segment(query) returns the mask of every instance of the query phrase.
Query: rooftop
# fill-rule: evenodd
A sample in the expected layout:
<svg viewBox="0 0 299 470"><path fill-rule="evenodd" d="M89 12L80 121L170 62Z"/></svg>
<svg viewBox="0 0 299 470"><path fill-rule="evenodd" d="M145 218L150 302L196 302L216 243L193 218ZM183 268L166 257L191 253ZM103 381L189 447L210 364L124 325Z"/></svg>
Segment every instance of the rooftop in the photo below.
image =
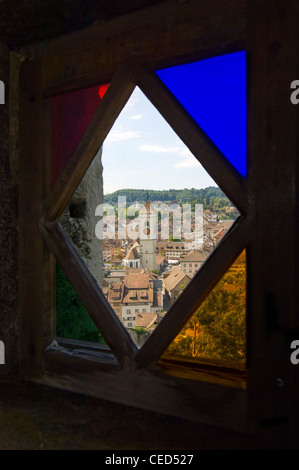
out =
<svg viewBox="0 0 299 470"><path fill-rule="evenodd" d="M189 281L190 279L181 269L180 267L176 266L171 270L169 275L164 279L164 283L165 287L168 291L170 291L175 288L178 284L184 280L185 280Z"/></svg>
<svg viewBox="0 0 299 470"><path fill-rule="evenodd" d="M181 262L203 262L206 260L207 256L207 254L203 252L199 251L192 251L182 258Z"/></svg>

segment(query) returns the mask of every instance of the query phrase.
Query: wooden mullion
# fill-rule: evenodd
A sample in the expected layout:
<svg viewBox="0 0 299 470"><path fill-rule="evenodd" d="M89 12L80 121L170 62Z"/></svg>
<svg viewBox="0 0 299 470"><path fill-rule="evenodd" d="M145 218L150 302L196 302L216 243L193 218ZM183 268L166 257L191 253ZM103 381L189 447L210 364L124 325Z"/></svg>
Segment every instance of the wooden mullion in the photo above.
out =
<svg viewBox="0 0 299 470"><path fill-rule="evenodd" d="M56 335L56 282L55 284L56 276L56 264L54 256L49 250L46 244L44 243L43 257L44 271L44 294L45 298L44 311L44 347L46 348L54 339ZM51 165L52 161L51 154L51 121L50 104L49 100L44 100L45 118L44 148L43 149L44 163L43 184L45 197L49 196L51 189Z"/></svg>
<svg viewBox="0 0 299 470"><path fill-rule="evenodd" d="M45 296L44 287L44 244L39 232L38 217L40 206L45 196L43 182L43 176L45 168L44 153L43 154L44 118L45 112L41 87L41 69L39 63L31 62L23 62L20 71L20 110L19 119L20 141L19 176L19 274L20 281L19 290L20 324L20 360L22 376L27 378L37 377L42 373L43 335L44 325L43 321L44 307L48 300Z"/></svg>
<svg viewBox="0 0 299 470"><path fill-rule="evenodd" d="M292 91L290 87L293 80L298 79L298 55L299 51L298 30L299 5L297 0L282 2L263 1L263 9L259 0L252 0L249 4L248 29L249 53L249 72L248 81L249 91L248 114L249 188L253 197L255 216L255 237L248 250L249 261L248 346L248 408L250 417L266 427L275 426L279 430L283 422L291 424L294 442L297 444L299 435L299 417L298 394L299 389L298 370L290 361L291 341L298 338L299 324L296 278L298 280L298 217L296 218L296 203L298 176L298 106L292 104L290 98Z"/></svg>
<svg viewBox="0 0 299 470"><path fill-rule="evenodd" d="M43 206L41 213L41 218L45 220L58 221L67 206L92 161L101 147L114 122L129 98L135 86L133 82L128 77L125 67L122 67L114 77L93 118L69 161Z"/></svg>
<svg viewBox="0 0 299 470"><path fill-rule="evenodd" d="M198 308L200 305L246 246L252 236L251 217L247 216L246 218L236 222L229 232L222 240L178 298L139 351L136 356L136 361L139 367L144 368L153 366Z"/></svg>
<svg viewBox="0 0 299 470"><path fill-rule="evenodd" d="M68 238L59 223L47 222L40 222L40 229L49 249L53 252L57 260L91 317L100 332L122 366L132 368L134 364L133 358L136 352L137 348L126 330L122 325L94 278Z"/></svg>
<svg viewBox="0 0 299 470"><path fill-rule="evenodd" d="M245 215L249 209L249 200L246 186L246 182L220 151L207 135L194 120L157 76L153 73L141 66L135 65L130 70L133 79L140 88L194 155L235 206Z"/></svg>

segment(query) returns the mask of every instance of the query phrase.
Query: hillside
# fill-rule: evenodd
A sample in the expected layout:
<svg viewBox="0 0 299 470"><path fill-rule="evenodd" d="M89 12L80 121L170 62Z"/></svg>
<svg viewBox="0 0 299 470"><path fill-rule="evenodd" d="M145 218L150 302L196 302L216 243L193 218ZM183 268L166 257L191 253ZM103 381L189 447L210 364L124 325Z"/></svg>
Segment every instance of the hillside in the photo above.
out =
<svg viewBox="0 0 299 470"><path fill-rule="evenodd" d="M192 211L194 210L195 204L202 204L204 209L216 213L219 219L236 219L239 215L237 210L231 209L232 204L220 188L210 186L210 187L198 189L193 188L177 190L178 189L160 190L128 189L119 190L104 196L104 202L115 207L117 206L119 196L126 196L126 203L127 207L135 202L144 203L148 195L150 201L153 202L186 204L191 204Z"/></svg>
<svg viewBox="0 0 299 470"><path fill-rule="evenodd" d="M113 192L104 196L104 201L112 205L118 204L118 196L126 196L127 205L136 202L145 202L148 193L150 201L156 202L157 201L166 202L191 203L193 202L205 204L206 203L209 205L211 198L222 199L228 202L230 202L220 188L211 186L206 188L196 189L194 188L177 190L179 189L159 190L131 189L124 189Z"/></svg>

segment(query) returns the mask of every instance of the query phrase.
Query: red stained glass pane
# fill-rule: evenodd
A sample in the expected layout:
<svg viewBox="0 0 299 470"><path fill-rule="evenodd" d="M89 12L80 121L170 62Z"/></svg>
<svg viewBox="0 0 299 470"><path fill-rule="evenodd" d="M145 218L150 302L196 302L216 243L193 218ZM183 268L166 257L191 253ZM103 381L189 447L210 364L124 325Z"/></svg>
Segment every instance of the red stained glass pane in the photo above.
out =
<svg viewBox="0 0 299 470"><path fill-rule="evenodd" d="M51 99L51 110L52 114L51 135L52 156L51 165L51 185L53 186L79 143L95 113L97 108L109 85L95 86L80 90L57 96Z"/></svg>

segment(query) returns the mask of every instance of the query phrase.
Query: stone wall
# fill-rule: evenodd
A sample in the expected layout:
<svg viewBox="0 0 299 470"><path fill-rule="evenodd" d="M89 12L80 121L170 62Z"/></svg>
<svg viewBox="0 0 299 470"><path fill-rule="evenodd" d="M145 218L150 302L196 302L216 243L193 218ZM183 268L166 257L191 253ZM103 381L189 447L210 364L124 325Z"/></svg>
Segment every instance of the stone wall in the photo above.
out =
<svg viewBox="0 0 299 470"><path fill-rule="evenodd" d="M95 227L96 223L95 210L98 205L103 203L103 188L102 165L101 159L102 149L100 149L87 171L84 177L72 198L72 200L61 218L60 222L80 255L95 278L100 286L102 285L103 273L102 241L95 236Z"/></svg>

